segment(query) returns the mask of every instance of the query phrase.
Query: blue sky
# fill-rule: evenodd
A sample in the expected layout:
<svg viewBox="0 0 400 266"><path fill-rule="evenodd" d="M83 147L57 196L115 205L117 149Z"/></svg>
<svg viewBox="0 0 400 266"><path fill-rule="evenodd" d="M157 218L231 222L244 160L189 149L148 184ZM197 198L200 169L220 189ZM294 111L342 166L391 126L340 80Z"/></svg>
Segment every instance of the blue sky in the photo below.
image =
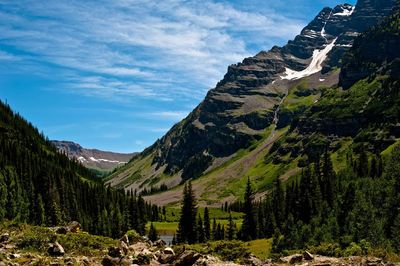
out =
<svg viewBox="0 0 400 266"><path fill-rule="evenodd" d="M228 66L262 50L267 50L274 45L282 45L292 38L325 6L333 6L344 2L335 0L256 0L218 1L214 0L188 1L169 0L157 1L118 0L106 1L59 0L55 1L34 0L30 1L19 0L12 1L0 0L0 99L9 103L12 107L46 134L50 139L71 140L79 143L85 147L124 152L139 151L150 145L174 124L182 119L203 99L205 95L224 75ZM346 2L354 4L354 0Z"/></svg>

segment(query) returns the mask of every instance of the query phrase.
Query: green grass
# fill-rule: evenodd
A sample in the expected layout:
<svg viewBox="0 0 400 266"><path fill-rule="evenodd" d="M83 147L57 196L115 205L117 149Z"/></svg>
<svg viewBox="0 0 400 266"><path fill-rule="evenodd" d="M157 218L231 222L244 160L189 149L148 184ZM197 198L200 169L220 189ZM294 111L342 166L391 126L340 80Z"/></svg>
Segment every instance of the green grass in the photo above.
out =
<svg viewBox="0 0 400 266"><path fill-rule="evenodd" d="M257 239L259 240L254 240L247 243L247 244L249 251L259 258L263 260L269 258L272 244L272 239Z"/></svg>
<svg viewBox="0 0 400 266"><path fill-rule="evenodd" d="M161 222L152 222L156 229L159 235L172 235L177 231L180 214L180 209L174 208L166 208L167 217L167 221ZM217 222L226 227L228 223L229 216L229 212L224 211L219 208L209 208L209 212L211 226L215 217ZM232 217L238 228L241 226L242 222L243 213L231 212ZM198 215L200 214L203 219L204 213L204 208L198 208ZM146 224L146 232L150 227L151 221ZM175 216L171 215L174 214Z"/></svg>
<svg viewBox="0 0 400 266"><path fill-rule="evenodd" d="M4 221L0 225L0 234L4 231L9 232L11 236L11 240L16 243L17 247L24 251L42 253L47 252L48 244L56 240L63 246L67 254L75 254L87 256L93 256L101 254L109 247L117 245L117 240L112 239L107 237L92 235L85 232L72 233L68 233L64 235L60 234L56 234L48 228L39 226L35 226Z"/></svg>

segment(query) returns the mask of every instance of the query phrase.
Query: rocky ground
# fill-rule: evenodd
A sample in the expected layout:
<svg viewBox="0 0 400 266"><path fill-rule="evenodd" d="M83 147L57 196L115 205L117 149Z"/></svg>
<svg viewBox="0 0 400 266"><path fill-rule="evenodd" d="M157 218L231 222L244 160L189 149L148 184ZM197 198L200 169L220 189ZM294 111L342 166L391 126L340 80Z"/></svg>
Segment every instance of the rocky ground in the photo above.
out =
<svg viewBox="0 0 400 266"><path fill-rule="evenodd" d="M122 265L172 265L179 266L194 265L203 266L212 265L221 266L252 265L256 266L267 265L305 265L315 266L358 265L366 266L391 265L400 265L399 263L391 263L379 258L369 257L360 257L356 256L343 258L328 257L311 254L307 252L280 258L276 261L269 260L263 261L252 255L237 262L223 261L215 256L208 254L202 254L184 247L174 248L169 247L161 240L152 242L130 231L119 240L114 240L90 235L80 231L80 225L75 221L66 226L54 228L33 227L25 225L11 226L0 228L0 266L13 265L101 265L107 266ZM36 231L36 235L31 233Z"/></svg>

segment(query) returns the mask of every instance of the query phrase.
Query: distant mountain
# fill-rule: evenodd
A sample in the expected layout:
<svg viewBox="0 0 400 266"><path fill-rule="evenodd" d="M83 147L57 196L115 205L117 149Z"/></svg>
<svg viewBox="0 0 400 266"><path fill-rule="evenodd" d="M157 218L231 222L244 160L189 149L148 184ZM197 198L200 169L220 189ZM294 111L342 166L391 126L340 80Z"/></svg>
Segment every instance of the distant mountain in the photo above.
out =
<svg viewBox="0 0 400 266"><path fill-rule="evenodd" d="M110 171L117 167L127 163L136 153L127 153L129 154L97 150L98 149L88 149L84 148L78 144L70 141L61 141L53 140L52 143L62 153L66 154L70 158L74 158L88 168L100 170L105 171Z"/></svg>
<svg viewBox="0 0 400 266"><path fill-rule="evenodd" d="M381 21L391 13L396 4L396 0L359 0L356 6L347 4L339 5L334 8L324 8L301 32L296 38L283 47L274 47L268 52L263 51L252 57L244 59L242 63L229 66L227 74L195 109L186 118L176 125L162 138L108 178L108 183L116 187L140 190L144 188L165 185L170 188L178 186L187 179L195 179L193 186L203 201L208 204L234 200L243 193L245 182L248 176L257 186L258 195L262 195L267 191L275 177L280 177L284 180L295 177L312 158L312 152L318 147L325 150L335 138L324 136L322 141L313 139L312 133L319 134L322 130L313 130L313 126L323 125L324 133L330 132L341 125L334 122L324 126L324 113L320 114L321 123L314 123L308 127L313 120L303 116L316 108L330 90L338 87L339 83L347 88L359 80L368 76L368 72L358 76L356 67L351 67L354 63L345 60L355 40L364 32ZM180 192L176 189L152 196L147 198L155 202L165 204L179 201ZM351 137L356 137L363 125L354 127L345 121L341 121L346 128L353 129ZM297 135L287 139L287 135L297 128L307 133L303 140ZM350 99L341 99L347 103L354 104ZM341 72L344 62L346 70ZM343 131L333 131L336 135ZM372 46L375 50L380 47Z"/></svg>

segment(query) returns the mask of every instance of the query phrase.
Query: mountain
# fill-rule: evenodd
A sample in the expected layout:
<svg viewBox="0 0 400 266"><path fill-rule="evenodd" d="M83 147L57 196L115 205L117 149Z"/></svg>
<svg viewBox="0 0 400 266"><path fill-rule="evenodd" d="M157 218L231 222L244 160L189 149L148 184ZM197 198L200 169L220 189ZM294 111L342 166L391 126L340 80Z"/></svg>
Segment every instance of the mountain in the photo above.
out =
<svg viewBox="0 0 400 266"><path fill-rule="evenodd" d="M61 153L65 153L70 159L75 159L81 163L86 167L92 169L108 172L112 170L117 167L127 163L136 153L130 153L128 154L97 150L98 149L88 149L84 148L78 144L70 141L61 141L53 140L52 143Z"/></svg>
<svg viewBox="0 0 400 266"><path fill-rule="evenodd" d="M7 220L17 223L26 223L38 225L54 226L63 224L72 221L79 221L83 229L91 233L115 237L119 237L129 229L134 228L143 234L145 225L148 215L146 205L142 198L131 194L105 187L103 183L89 170L75 161L69 159L66 155L59 153L53 144L31 124L19 115L13 112L10 106L0 101L0 222Z"/></svg>
<svg viewBox="0 0 400 266"><path fill-rule="evenodd" d="M147 187L167 186L171 190L147 198L152 201L163 204L179 201L180 189L179 184L188 179L195 179L193 185L203 204L211 204L223 201L232 201L242 194L247 176L257 184L258 196L262 196L269 188L274 178L278 176L286 180L299 174L302 168L309 160L307 152L317 146L326 147L326 143L304 141L299 144L298 139L288 137L298 125L301 132L328 134L336 124L325 124L324 113L320 113L323 124L321 130L314 130L314 126L305 114L315 116L309 112L316 108L331 88L344 84L347 89L352 83L345 79L345 75L359 79L351 70L349 61L344 65L344 59L358 36L390 14L396 5L396 1L360 0L355 7L347 4L323 9L310 24L306 26L296 38L283 47L274 47L268 52L263 51L252 57L244 59L241 63L229 66L227 74L195 109L184 120L177 124L163 137L135 158L131 162L108 177L108 183L115 187L140 190ZM352 127L351 122L342 127L357 130L361 127ZM354 137L357 132L343 136Z"/></svg>

